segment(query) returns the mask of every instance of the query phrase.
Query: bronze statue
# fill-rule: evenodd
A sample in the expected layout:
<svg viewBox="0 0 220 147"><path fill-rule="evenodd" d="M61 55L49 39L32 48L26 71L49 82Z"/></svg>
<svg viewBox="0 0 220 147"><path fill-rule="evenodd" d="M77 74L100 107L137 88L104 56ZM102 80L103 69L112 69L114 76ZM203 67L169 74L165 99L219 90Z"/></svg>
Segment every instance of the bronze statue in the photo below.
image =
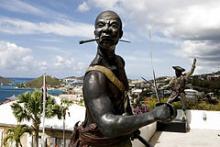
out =
<svg viewBox="0 0 220 147"><path fill-rule="evenodd" d="M130 138L133 134L138 132L138 129L153 122L158 120L165 121L173 117L173 108L168 105L164 104L155 108L152 112L144 113L137 115L133 115L127 94L129 87L127 78L124 67L125 65L123 58L115 54L116 45L123 34L122 27L122 22L118 14L112 11L104 11L97 16L95 23L95 39L98 45L97 49L97 53L94 59L91 63L84 77L83 89L83 93L86 109L86 114L84 122L79 127L77 122L75 126L75 130L69 147L111 147L130 147L132 146Z"/></svg>
<svg viewBox="0 0 220 147"><path fill-rule="evenodd" d="M186 73L182 73L186 70L185 69L179 66L173 66L173 68L175 71L176 77L172 79L171 80L168 85L163 86L162 89L164 89L171 88L172 90L171 95L170 95L168 100L167 103L172 103L176 101L180 100L182 105L182 108L185 112L186 108L186 101L185 92L184 92L187 79L192 75L194 71L196 66L195 67L196 62L196 58L194 58L192 66L190 71Z"/></svg>

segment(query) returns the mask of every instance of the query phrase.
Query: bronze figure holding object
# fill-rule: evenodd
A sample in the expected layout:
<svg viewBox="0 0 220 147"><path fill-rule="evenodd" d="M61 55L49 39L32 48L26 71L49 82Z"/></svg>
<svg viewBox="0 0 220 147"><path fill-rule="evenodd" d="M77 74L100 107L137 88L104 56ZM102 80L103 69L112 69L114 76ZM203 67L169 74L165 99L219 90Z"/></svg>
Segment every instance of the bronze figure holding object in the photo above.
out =
<svg viewBox="0 0 220 147"><path fill-rule="evenodd" d="M118 42L123 35L122 26L122 22L118 14L112 11L104 11L97 16L95 23L95 29L94 33L98 45L97 49L97 53L84 77L83 89L83 93L86 109L86 116L84 122L80 126L76 125L74 134L70 144L70 147L119 147L130 147L132 146L130 138L134 134L138 132L137 130L142 127L158 120L164 121L169 120L172 116L171 108L165 104L157 107L153 111L137 115L133 115L129 100L126 94L129 88L128 82L124 67L125 65L123 58L115 54L115 49ZM124 88L119 88L115 81L120 81Z"/></svg>

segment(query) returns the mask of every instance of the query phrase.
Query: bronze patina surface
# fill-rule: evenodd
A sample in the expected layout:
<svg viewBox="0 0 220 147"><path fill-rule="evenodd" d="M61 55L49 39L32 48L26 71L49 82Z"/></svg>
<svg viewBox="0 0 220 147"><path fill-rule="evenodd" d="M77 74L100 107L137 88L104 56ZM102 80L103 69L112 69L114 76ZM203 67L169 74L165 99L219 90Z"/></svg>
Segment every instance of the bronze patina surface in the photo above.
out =
<svg viewBox="0 0 220 147"><path fill-rule="evenodd" d="M185 111L187 103L186 102L185 92L184 91L186 86L186 82L191 75L192 75L194 71L196 66L196 58L194 58L192 66L190 71L188 72L182 73L186 70L185 69L179 66L173 66L173 68L175 71L176 77L172 79L171 80L168 85L167 85L162 88L170 88L172 90L171 95L170 95L168 100L167 103L172 103L176 101L180 100L182 105L182 109Z"/></svg>
<svg viewBox="0 0 220 147"><path fill-rule="evenodd" d="M136 115L133 115L127 94L126 93L129 89L128 81L125 70L125 62L121 56L115 54L116 45L121 37L123 36L122 23L121 19L118 14L112 11L103 11L97 17L95 23L95 29L94 34L98 45L97 48L97 53L90 65L89 70L85 73L83 87L83 93L86 109L86 116L84 122L80 126L76 125L74 133L70 145L71 147L75 146L82 147L92 146L93 147L130 147L132 146L130 138L136 133L137 134L139 128L158 120L164 121L168 120L172 117L170 107L164 104L157 107L152 111ZM107 70L102 72L101 68L96 69L97 65L99 67L107 68ZM117 86L117 82L113 81L120 81L124 86ZM105 71L110 70L110 73Z"/></svg>

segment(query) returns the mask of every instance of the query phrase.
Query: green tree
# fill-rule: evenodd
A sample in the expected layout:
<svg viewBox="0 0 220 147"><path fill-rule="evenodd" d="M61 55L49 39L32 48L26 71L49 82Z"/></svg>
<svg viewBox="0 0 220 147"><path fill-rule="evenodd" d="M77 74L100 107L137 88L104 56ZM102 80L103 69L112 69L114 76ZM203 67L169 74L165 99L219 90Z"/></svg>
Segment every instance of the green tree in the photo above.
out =
<svg viewBox="0 0 220 147"><path fill-rule="evenodd" d="M33 136L34 136L34 146L37 147L38 147L39 143L38 141L39 135L39 129L41 121L42 112L43 112L42 92L38 91L32 91L34 92L29 92L22 94L17 97L17 101L11 105L12 110L18 122L21 122L25 120L30 121L30 119L32 123L31 127ZM59 106L59 105L56 104L54 99L50 97L47 97L45 108L45 117L48 118L55 116L57 116L59 120L60 118L61 120L62 114L61 110Z"/></svg>
<svg viewBox="0 0 220 147"><path fill-rule="evenodd" d="M20 147L18 146L22 147L21 140L20 140L23 135L25 134L23 133L27 133L31 134L31 129L26 125L17 125L16 127L8 129L6 133L7 134L3 141L4 146L5 145L8 144L9 140L11 142L15 142L16 147Z"/></svg>

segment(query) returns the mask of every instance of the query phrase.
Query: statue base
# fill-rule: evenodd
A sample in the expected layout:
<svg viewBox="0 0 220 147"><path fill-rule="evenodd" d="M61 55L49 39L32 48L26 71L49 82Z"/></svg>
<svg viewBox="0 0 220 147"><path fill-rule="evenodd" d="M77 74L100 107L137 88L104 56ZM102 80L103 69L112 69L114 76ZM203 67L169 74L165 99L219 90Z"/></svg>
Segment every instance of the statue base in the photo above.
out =
<svg viewBox="0 0 220 147"><path fill-rule="evenodd" d="M157 131L162 131L177 132L184 132L184 133L188 131L189 129L188 124L186 118L186 116L183 110L177 110L177 115L175 119L170 122L162 122L158 121L157 124Z"/></svg>

